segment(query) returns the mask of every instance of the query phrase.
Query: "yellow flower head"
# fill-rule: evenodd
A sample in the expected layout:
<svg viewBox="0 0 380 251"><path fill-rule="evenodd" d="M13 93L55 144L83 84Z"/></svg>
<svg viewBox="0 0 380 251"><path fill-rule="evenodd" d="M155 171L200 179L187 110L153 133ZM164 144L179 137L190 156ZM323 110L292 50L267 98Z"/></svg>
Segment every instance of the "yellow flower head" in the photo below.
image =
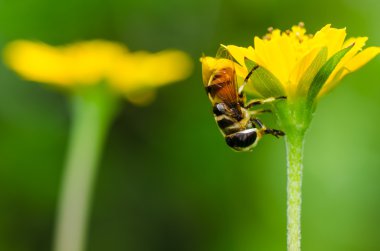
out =
<svg viewBox="0 0 380 251"><path fill-rule="evenodd" d="M331 90L345 75L358 69L380 53L380 47L370 47L364 50L362 50L368 37L350 38L346 40L346 30L333 28L329 24L313 35L307 34L302 22L297 26L293 26L292 29L283 32L277 29L269 29L269 33L262 38L254 37L254 47L239 47L231 44L225 47L240 66L245 70L236 71L237 75L243 78L247 75L251 68L247 62L258 65L261 70L253 73L250 80L250 84L254 91L263 97L273 95L286 95L289 99L293 99L301 94L305 95L314 82L320 78L325 81L317 89L318 93L316 95L320 96ZM207 67L208 61L203 61L203 69L207 69ZM269 89L272 88L277 90L273 94ZM203 71L203 76L207 76L207 71Z"/></svg>
<svg viewBox="0 0 380 251"><path fill-rule="evenodd" d="M183 52L175 50L168 50L156 53L140 52L130 52L121 44L113 42L98 40L80 42L64 46L51 46L43 43L21 40L13 42L6 47L4 53L6 63L15 71L24 78L28 80L70 88L79 85L94 85L104 80L115 90L127 96L133 96L133 99L137 101L135 94L152 97L151 93L154 88L168 83L178 81L188 77L192 69L192 63L188 55Z"/></svg>

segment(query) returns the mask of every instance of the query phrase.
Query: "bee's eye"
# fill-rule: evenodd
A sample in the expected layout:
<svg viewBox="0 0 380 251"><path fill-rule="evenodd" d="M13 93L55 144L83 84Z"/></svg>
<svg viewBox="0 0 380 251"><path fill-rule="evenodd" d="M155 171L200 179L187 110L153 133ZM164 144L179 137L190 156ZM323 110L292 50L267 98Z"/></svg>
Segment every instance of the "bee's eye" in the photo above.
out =
<svg viewBox="0 0 380 251"><path fill-rule="evenodd" d="M213 109L213 113L217 116L224 114L226 114L226 110L227 108L225 104L223 103L218 103L214 105Z"/></svg>
<svg viewBox="0 0 380 251"><path fill-rule="evenodd" d="M226 141L227 145L228 145L236 150L240 151L249 150L257 143L257 135L256 128L252 128L226 136Z"/></svg>

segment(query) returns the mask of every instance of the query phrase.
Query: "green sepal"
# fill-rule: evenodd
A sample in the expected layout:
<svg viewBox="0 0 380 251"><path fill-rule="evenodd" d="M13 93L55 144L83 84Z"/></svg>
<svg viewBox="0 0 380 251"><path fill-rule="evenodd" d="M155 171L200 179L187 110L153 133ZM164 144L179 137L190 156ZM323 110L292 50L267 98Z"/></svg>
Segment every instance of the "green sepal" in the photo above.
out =
<svg viewBox="0 0 380 251"><path fill-rule="evenodd" d="M257 93L264 98L269 97L277 97L285 95L285 91L280 81L269 71L260 65L256 70L254 70L250 78L251 84L246 85L246 89L251 92ZM254 67L258 65L253 61L245 57L245 64L249 72ZM255 91L250 90L250 86Z"/></svg>
<svg viewBox="0 0 380 251"><path fill-rule="evenodd" d="M316 75L321 68L326 62L327 61L328 51L327 47L322 47L314 59L301 78L298 85L297 90L296 96L304 96L307 94L311 84Z"/></svg>
<svg viewBox="0 0 380 251"><path fill-rule="evenodd" d="M342 78L342 74L348 69L344 68L341 68L336 74L332 80L330 82L327 88L324 89L324 94L329 93L336 85L341 79Z"/></svg>
<svg viewBox="0 0 380 251"><path fill-rule="evenodd" d="M254 68L254 67L258 65L258 64L246 57L244 57L244 61L245 65L248 70L249 71Z"/></svg>
<svg viewBox="0 0 380 251"><path fill-rule="evenodd" d="M322 67L318 72L314 78L310 86L307 97L307 105L311 108L314 104L315 100L323 86L335 68L340 61L352 47L354 45L352 45L339 51L332 56Z"/></svg>

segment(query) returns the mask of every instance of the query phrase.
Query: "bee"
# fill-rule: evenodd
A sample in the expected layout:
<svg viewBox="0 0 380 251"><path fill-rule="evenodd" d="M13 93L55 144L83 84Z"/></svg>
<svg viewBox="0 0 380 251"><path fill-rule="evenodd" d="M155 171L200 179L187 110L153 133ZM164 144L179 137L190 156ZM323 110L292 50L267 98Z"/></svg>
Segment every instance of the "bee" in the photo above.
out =
<svg viewBox="0 0 380 251"><path fill-rule="evenodd" d="M263 104L272 102L281 99L286 99L286 96L277 97L273 97L265 99L253 99L246 103L246 96L244 92L244 87L249 80L252 74L260 66L256 65L251 69L245 78L243 83L239 88L238 86L234 62L227 50L222 48L217 55L217 61L224 52L226 58L221 59L224 63L216 66L213 70L208 80L204 81L205 89L213 108L214 117L219 128L225 139L228 146L237 151L251 151L257 144L260 139L266 134L270 134L277 137L286 135L282 131L268 128L257 118L257 115L266 112L271 112L267 109L250 110L254 107Z"/></svg>

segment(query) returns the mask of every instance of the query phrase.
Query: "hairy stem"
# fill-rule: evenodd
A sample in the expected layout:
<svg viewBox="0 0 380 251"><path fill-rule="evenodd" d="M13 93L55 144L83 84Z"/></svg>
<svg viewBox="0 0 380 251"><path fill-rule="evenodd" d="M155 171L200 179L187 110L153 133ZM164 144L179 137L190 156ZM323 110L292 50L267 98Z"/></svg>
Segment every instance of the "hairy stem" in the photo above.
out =
<svg viewBox="0 0 380 251"><path fill-rule="evenodd" d="M85 249L86 229L94 184L98 163L110 122L113 118L115 99L110 95L97 87L92 89L88 89L73 96L72 103L73 112L72 125L69 141L67 158L62 181L57 213L55 235L53 250L58 251L82 251Z"/></svg>
<svg viewBox="0 0 380 251"><path fill-rule="evenodd" d="M287 243L288 251L301 251L301 205L302 199L301 195L302 185L302 176L303 166L302 162L303 156L303 152L304 134L300 132L295 131L289 132L286 136L287 162Z"/></svg>

